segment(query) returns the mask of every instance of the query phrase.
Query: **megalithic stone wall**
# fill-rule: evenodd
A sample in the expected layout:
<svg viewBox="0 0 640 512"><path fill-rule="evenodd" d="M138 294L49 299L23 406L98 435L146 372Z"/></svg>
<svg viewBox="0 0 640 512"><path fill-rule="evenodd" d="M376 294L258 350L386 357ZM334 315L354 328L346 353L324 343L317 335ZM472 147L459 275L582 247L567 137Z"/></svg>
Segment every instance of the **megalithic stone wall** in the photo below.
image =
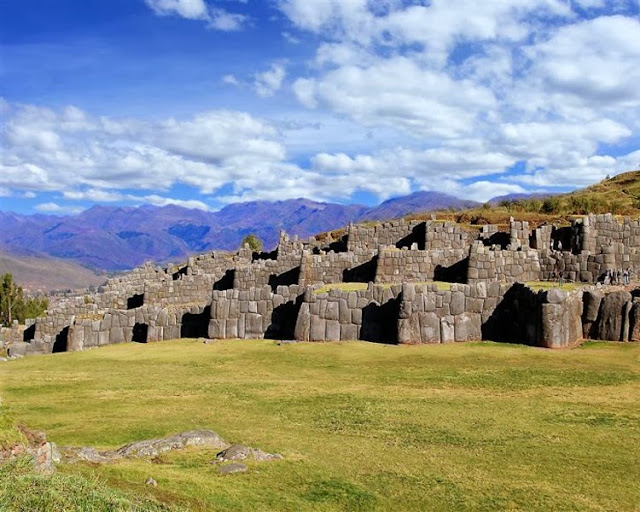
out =
<svg viewBox="0 0 640 512"><path fill-rule="evenodd" d="M497 282L486 283L481 282L474 285L457 284L451 286L451 290L441 291L434 285L403 284L398 323L398 342L404 344L444 343L477 340L486 340L522 343L550 348L563 348L571 346L583 339L582 318L582 290L571 294L560 290L534 292L522 285L501 285Z"/></svg>
<svg viewBox="0 0 640 512"><path fill-rule="evenodd" d="M397 319L399 303L399 297L402 287L398 285L390 286L374 285L370 283L366 290L350 291L334 289L322 294L315 294L310 288L304 296L304 302L301 304L295 327L295 339L302 341L322 341L363 340L390 343L397 343Z"/></svg>
<svg viewBox="0 0 640 512"><path fill-rule="evenodd" d="M306 250L302 257L300 271L300 279L299 284L304 285L341 283L342 282L366 282L374 280L377 266L376 250L358 249L353 252L340 252L336 253L332 251L327 253L313 254Z"/></svg>
<svg viewBox="0 0 640 512"><path fill-rule="evenodd" d="M398 249L392 246L381 246L378 251L378 257L375 283L397 283L402 282L435 280L448 281L467 281L469 248L446 248L425 250L411 249Z"/></svg>
<svg viewBox="0 0 640 512"><path fill-rule="evenodd" d="M280 339L292 339L299 308L305 288L297 285L277 287L276 292L268 285L247 290L236 290L214 291L210 312L210 320L208 326L208 337L215 339L235 338L252 339L258 339L268 337Z"/></svg>
<svg viewBox="0 0 640 512"><path fill-rule="evenodd" d="M493 249L477 242L471 247L469 260L468 283L473 284L479 281L493 280L505 282L522 282L539 280L541 275L541 267L538 251L532 249L512 250Z"/></svg>

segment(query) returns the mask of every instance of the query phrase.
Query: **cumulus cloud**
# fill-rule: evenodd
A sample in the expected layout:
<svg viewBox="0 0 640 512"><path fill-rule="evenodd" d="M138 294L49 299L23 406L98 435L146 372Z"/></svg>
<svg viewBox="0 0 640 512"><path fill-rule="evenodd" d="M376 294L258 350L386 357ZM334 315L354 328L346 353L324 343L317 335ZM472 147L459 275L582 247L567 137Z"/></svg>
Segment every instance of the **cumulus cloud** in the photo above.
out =
<svg viewBox="0 0 640 512"><path fill-rule="evenodd" d="M204 0L145 0L145 2L157 15L164 16L175 15L192 20L201 20L206 22L208 27L215 30L226 31L233 31L240 30L246 20L246 16L235 13L231 13L223 9L210 7Z"/></svg>
<svg viewBox="0 0 640 512"><path fill-rule="evenodd" d="M271 96L281 88L286 72L284 65L281 63L273 63L269 69L255 75L254 87L257 94L263 97Z"/></svg>

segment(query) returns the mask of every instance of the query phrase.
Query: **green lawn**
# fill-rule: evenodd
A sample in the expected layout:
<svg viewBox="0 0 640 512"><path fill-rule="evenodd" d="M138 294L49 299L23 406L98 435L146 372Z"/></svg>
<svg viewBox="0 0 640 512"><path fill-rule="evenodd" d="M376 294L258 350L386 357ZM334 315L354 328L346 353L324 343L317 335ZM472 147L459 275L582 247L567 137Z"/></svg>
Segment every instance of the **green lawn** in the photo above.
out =
<svg viewBox="0 0 640 512"><path fill-rule="evenodd" d="M43 431L56 443L113 448L125 443L197 428L211 428L228 440L283 454L286 460L249 464L249 472L222 476L211 463L214 451L185 451L150 461L123 462L105 466L61 466L59 474L100 480L116 492L143 494L177 507L195 510L541 510L640 510L640 344L593 343L571 351L555 351L526 347L480 343L422 346L388 346L363 342L278 345L271 341L226 341L206 345L192 341L116 345L84 352L25 358L0 365L0 394L14 418ZM143 485L149 475L159 482L157 489Z"/></svg>

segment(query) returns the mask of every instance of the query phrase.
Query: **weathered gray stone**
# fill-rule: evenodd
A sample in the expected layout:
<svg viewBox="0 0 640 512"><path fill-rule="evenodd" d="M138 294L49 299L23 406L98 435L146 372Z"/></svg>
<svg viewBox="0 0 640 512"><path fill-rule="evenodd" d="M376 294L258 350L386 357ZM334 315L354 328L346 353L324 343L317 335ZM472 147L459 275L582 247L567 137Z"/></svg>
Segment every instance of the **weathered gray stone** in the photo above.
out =
<svg viewBox="0 0 640 512"><path fill-rule="evenodd" d="M633 302L630 312L630 320L629 341L640 341L640 302Z"/></svg>
<svg viewBox="0 0 640 512"><path fill-rule="evenodd" d="M481 317L479 313L468 313L466 312L456 316L455 317L454 325L455 329L455 341L459 342L468 341L478 341L482 339L481 321Z"/></svg>
<svg viewBox="0 0 640 512"><path fill-rule="evenodd" d="M593 290L586 290L583 294L583 301L584 305L583 314L583 322L594 322L597 320L600 306L602 301L602 295L599 291Z"/></svg>
<svg viewBox="0 0 640 512"><path fill-rule="evenodd" d="M422 342L419 319L417 315L411 315L405 318L401 317L398 321L398 343L403 344L418 344Z"/></svg>
<svg viewBox="0 0 640 512"><path fill-rule="evenodd" d="M427 312L425 313L419 313L418 315L420 326L420 336L423 343L440 343L441 339L440 319L438 317L434 312Z"/></svg>
<svg viewBox="0 0 640 512"><path fill-rule="evenodd" d="M326 334L325 339L328 341L340 341L340 324L338 320L326 320Z"/></svg>
<svg viewBox="0 0 640 512"><path fill-rule="evenodd" d="M623 316L626 305L632 298L630 293L625 291L617 291L607 294L603 299L595 332L595 337L598 339L614 341L622 341Z"/></svg>
<svg viewBox="0 0 640 512"><path fill-rule="evenodd" d="M310 330L311 318L310 311L308 303L302 303L298 314L294 331L294 336L296 340L305 341L310 341Z"/></svg>
<svg viewBox="0 0 640 512"><path fill-rule="evenodd" d="M441 318L440 321L440 337L441 343L449 343L455 341L455 320L453 316L449 315Z"/></svg>

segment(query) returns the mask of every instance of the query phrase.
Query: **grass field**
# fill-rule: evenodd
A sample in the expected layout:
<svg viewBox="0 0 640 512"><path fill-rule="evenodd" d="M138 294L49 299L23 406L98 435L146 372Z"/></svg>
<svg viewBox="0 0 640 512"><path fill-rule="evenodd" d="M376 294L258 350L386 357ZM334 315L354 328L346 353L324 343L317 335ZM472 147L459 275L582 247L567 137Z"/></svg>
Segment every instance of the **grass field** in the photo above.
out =
<svg viewBox="0 0 640 512"><path fill-rule="evenodd" d="M205 510L608 510L640 510L640 344L592 343L568 352L486 343L401 347L360 342L280 345L270 341L223 341L208 345L184 341L117 345L89 351L28 358L1 364L0 380L3 403L15 418L46 433L55 443L112 448L125 443L197 428L212 428L229 441L284 454L286 460L249 464L249 472L222 476L211 463L214 451L185 451L153 461L130 461L104 466L60 466L59 477L97 479L114 491L149 496L178 509ZM158 481L157 489L143 484L149 475Z"/></svg>

